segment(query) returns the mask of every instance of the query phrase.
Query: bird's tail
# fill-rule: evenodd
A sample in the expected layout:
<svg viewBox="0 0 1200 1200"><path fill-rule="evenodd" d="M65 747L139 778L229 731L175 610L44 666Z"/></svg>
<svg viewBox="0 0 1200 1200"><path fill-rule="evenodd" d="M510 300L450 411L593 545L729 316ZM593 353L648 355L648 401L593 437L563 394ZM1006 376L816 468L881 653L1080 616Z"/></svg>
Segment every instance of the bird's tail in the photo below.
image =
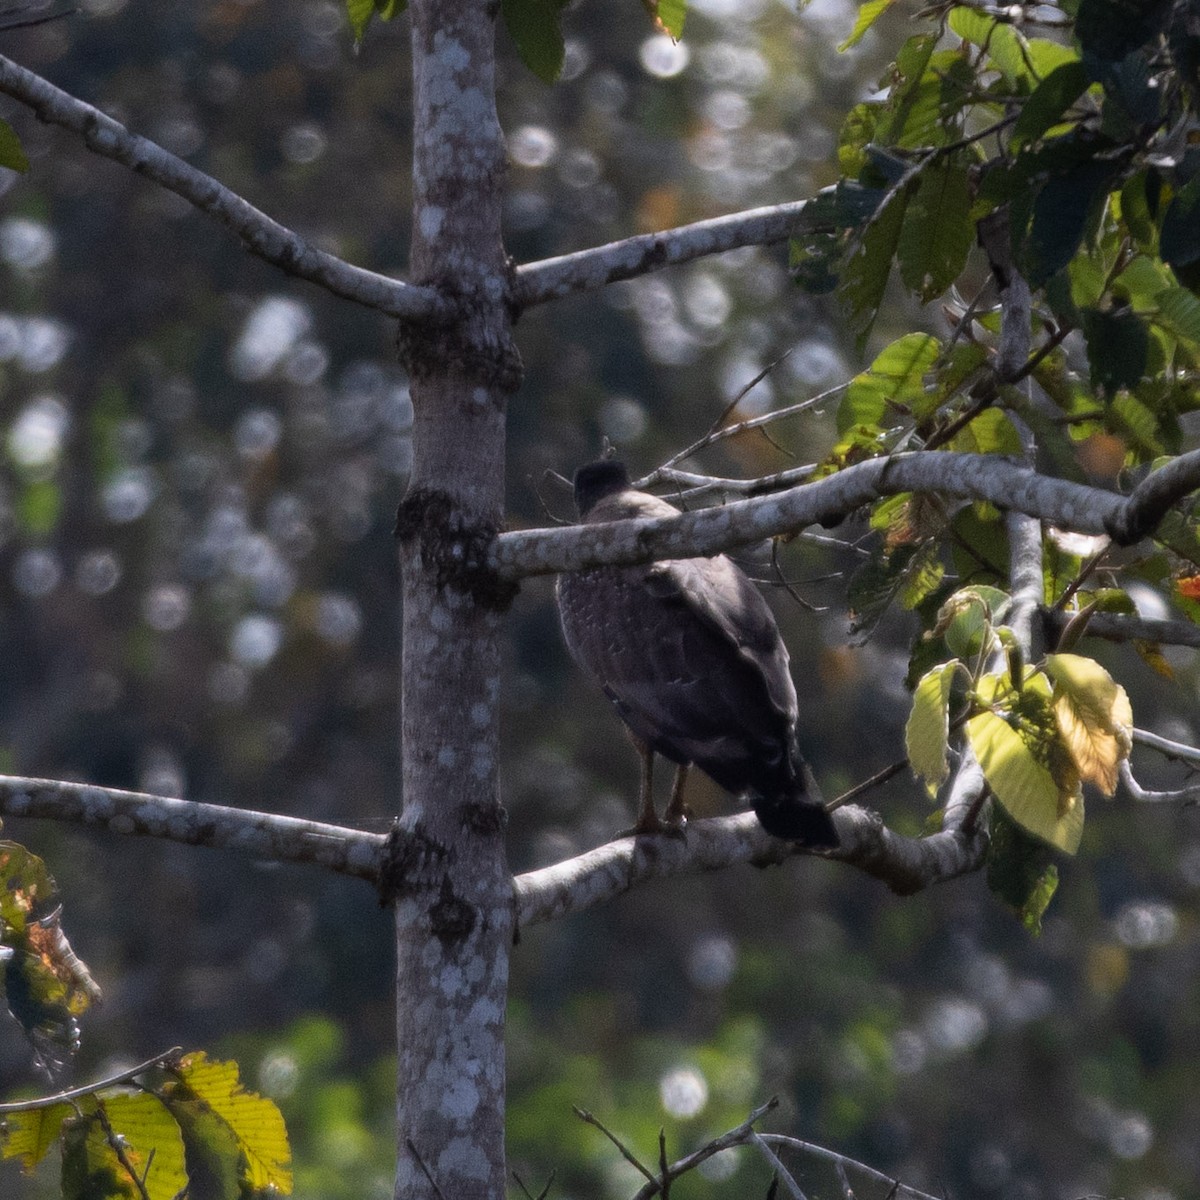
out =
<svg viewBox="0 0 1200 1200"><path fill-rule="evenodd" d="M831 815L820 802L802 792L768 796L755 794L751 798L755 814L763 828L771 835L787 840L796 841L813 848L830 849L839 846L839 838Z"/></svg>
<svg viewBox="0 0 1200 1200"><path fill-rule="evenodd" d="M773 836L799 842L808 847L826 849L836 848L841 843L831 814L826 810L821 792L808 764L797 754L793 760L794 770L792 786L772 792L754 792L751 796L754 811L762 827Z"/></svg>

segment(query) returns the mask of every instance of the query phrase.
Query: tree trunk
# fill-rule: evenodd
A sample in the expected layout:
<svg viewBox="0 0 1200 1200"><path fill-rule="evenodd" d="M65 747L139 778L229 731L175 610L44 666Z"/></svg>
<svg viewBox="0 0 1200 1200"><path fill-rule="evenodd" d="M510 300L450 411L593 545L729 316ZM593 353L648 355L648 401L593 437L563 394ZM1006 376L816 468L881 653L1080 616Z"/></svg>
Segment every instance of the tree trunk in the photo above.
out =
<svg viewBox="0 0 1200 1200"><path fill-rule="evenodd" d="M504 148L495 108L492 9L490 0L417 0L412 4L414 73L414 164L413 279L449 292L457 316L441 327L401 330L401 351L410 370L415 417L413 477L398 518L403 580L402 746L403 810L391 873L397 930L398 1150L396 1197L500 1200L504 1195L504 1014L513 918L511 881L505 860L498 774L499 632L507 596L482 567L487 544L498 529L502 511L505 401L520 379L508 307L509 273L500 230Z"/></svg>

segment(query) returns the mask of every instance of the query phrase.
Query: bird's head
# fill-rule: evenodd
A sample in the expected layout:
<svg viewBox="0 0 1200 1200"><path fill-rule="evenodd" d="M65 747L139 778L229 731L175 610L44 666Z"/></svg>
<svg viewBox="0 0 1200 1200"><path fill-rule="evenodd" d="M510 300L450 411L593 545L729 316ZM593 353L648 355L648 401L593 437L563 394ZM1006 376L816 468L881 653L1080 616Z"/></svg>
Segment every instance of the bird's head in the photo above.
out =
<svg viewBox="0 0 1200 1200"><path fill-rule="evenodd" d="M573 482L575 503L580 517L586 517L589 511L602 499L629 488L630 481L625 465L614 458L590 463L580 467L575 473Z"/></svg>

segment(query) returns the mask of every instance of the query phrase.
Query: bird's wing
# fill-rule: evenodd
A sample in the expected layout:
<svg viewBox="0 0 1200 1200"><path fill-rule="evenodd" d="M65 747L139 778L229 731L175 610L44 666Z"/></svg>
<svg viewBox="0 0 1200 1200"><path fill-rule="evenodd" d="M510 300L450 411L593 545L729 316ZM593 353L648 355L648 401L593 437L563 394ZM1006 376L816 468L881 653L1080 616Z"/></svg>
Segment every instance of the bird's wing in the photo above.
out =
<svg viewBox="0 0 1200 1200"><path fill-rule="evenodd" d="M672 599L685 606L695 618L708 627L739 657L760 675L771 703L789 723L796 719L797 699L789 668L789 657L771 610L758 590L738 567L724 555L708 559L672 560L651 565L646 576L646 589L663 600Z"/></svg>
<svg viewBox="0 0 1200 1200"><path fill-rule="evenodd" d="M781 722L775 705L764 689L756 664L740 654L732 640L710 621L700 617L679 589L645 568L610 568L559 579L559 604L567 643L575 658L602 685L634 732L675 758L695 759L701 746L731 736L742 738L765 723L777 738Z"/></svg>

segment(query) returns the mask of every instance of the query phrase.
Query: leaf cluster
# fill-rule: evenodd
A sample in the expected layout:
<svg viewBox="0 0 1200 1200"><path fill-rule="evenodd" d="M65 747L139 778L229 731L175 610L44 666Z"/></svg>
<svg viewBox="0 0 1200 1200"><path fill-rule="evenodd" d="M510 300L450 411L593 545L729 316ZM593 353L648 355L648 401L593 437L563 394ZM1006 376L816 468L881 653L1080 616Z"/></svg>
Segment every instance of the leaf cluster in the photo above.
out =
<svg viewBox="0 0 1200 1200"><path fill-rule="evenodd" d="M60 1149L63 1200L203 1200L246 1200L254 1196L290 1194L292 1187L289 1146L283 1120L274 1103L241 1087L236 1063L212 1061L198 1051L164 1067L160 1082L140 1079L137 1089L115 1087L73 1096L58 1103L33 1102L25 1109L9 1107L0 1127L0 1157L19 1159L25 1171L32 1170L57 1142Z"/></svg>

